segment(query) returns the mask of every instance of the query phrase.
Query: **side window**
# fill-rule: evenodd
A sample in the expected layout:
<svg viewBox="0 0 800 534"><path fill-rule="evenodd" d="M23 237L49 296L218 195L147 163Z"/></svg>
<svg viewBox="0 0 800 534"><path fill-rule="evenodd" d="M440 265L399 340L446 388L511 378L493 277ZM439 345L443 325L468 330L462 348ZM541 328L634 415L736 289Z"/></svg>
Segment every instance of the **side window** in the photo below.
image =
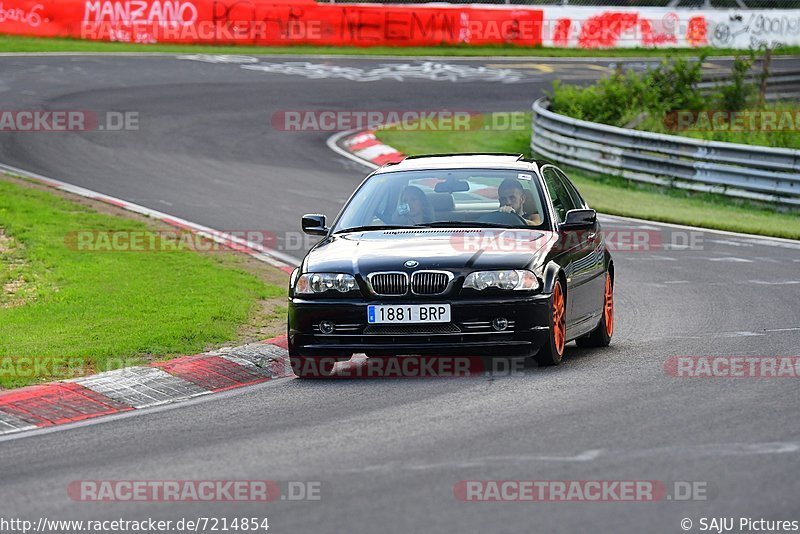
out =
<svg viewBox="0 0 800 534"><path fill-rule="evenodd" d="M557 174L565 185L570 194L573 199L577 209L585 208L587 207L586 203L577 190L574 185L569 179L561 170L555 169Z"/></svg>
<svg viewBox="0 0 800 534"><path fill-rule="evenodd" d="M578 205L568 190L564 182L553 167L545 167L542 172L543 177L551 198L559 222L564 222L567 212L573 209L577 209Z"/></svg>

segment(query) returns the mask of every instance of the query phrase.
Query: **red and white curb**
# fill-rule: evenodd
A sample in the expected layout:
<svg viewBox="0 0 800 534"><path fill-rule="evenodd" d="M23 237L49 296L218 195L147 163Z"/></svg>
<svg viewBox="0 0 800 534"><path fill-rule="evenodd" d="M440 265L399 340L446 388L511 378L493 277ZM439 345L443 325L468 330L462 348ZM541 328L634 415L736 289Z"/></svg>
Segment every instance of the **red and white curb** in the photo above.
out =
<svg viewBox="0 0 800 534"><path fill-rule="evenodd" d="M394 148L383 143L377 139L373 130L357 131L352 130L335 135L328 140L328 146L338 153L361 164L374 169L389 163L396 163L401 161L407 156ZM491 199L497 199L496 188L486 188L471 192L479 197ZM433 187L438 180L432 178L429 185Z"/></svg>
<svg viewBox="0 0 800 534"><path fill-rule="evenodd" d="M262 342L190 356L144 366L130 367L76 379L49 383L0 392L0 436L13 433L71 423L114 414L184 401L196 397L293 376L288 358L287 341L285 335Z"/></svg>
<svg viewBox="0 0 800 534"><path fill-rule="evenodd" d="M128 211L135 212L160 221L182 230L196 234L249 255L259 260L274 266L289 274L293 271L294 267L300 263L298 259L278 251L229 233L220 231L140 205L84 188L4 164L0 164L0 169L10 174L25 178L46 186L119 207Z"/></svg>
<svg viewBox="0 0 800 534"><path fill-rule="evenodd" d="M369 166L379 167L388 163L395 163L403 160L406 156L394 148L385 144L378 140L373 130L366 130L364 131L346 132L341 136L333 141L340 149L356 158L362 163L367 162L372 163Z"/></svg>

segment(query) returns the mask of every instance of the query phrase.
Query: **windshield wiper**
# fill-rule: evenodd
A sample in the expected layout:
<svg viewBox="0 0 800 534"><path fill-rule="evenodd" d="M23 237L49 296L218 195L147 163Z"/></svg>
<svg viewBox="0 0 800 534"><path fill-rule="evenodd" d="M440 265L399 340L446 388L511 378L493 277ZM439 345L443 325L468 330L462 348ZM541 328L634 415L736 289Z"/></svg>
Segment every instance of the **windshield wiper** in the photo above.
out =
<svg viewBox="0 0 800 534"><path fill-rule="evenodd" d="M372 231L379 230L402 229L412 229L416 226L404 225L365 225L361 226L358 226L346 228L337 231L333 233L335 234L347 232Z"/></svg>
<svg viewBox="0 0 800 534"><path fill-rule="evenodd" d="M418 227L431 227L435 228L444 227L470 227L493 228L514 228L518 226L507 225L496 223L491 223L476 221L468 222L470 221L436 221L436 222L414 225Z"/></svg>

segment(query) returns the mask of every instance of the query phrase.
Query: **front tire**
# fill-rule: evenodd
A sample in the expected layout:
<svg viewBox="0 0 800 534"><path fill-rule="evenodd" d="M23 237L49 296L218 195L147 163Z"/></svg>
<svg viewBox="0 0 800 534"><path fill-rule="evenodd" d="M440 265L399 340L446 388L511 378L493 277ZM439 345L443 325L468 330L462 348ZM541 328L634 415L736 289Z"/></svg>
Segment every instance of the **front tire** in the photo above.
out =
<svg viewBox="0 0 800 534"><path fill-rule="evenodd" d="M548 340L535 356L535 358L539 366L550 366L560 364L564 354L566 338L566 297L562 287L561 280L556 280L550 300L549 331Z"/></svg>
<svg viewBox="0 0 800 534"><path fill-rule="evenodd" d="M586 336L576 339L576 344L580 347L588 348L595 347L605 347L609 345L614 332L614 312L613 289L613 282L609 273L607 273L605 286L603 312L598 326Z"/></svg>

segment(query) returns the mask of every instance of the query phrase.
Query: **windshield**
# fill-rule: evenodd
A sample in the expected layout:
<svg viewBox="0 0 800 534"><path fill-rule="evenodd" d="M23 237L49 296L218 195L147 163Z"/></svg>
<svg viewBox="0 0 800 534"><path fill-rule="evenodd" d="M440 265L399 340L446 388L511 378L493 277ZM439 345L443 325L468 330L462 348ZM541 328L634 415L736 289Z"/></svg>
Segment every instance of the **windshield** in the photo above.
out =
<svg viewBox="0 0 800 534"><path fill-rule="evenodd" d="M387 227L432 227L453 226L546 228L548 224L538 181L532 171L477 169L458 169L454 170L424 170L389 172L375 175L365 182L345 207L333 229L334 233L354 230L383 229Z"/></svg>

